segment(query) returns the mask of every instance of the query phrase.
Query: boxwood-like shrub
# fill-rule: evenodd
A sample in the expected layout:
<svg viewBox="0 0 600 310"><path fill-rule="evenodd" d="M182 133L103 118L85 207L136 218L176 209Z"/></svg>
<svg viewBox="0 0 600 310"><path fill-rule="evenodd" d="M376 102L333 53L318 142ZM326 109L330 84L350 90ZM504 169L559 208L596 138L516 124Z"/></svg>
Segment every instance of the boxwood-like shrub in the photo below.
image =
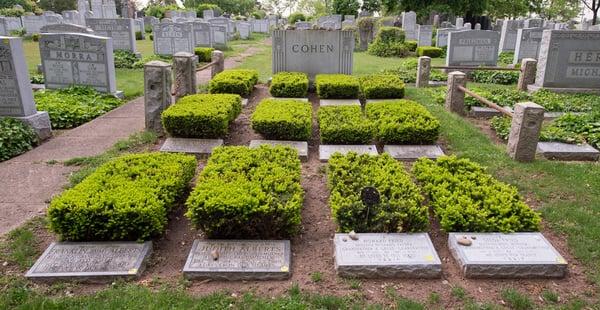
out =
<svg viewBox="0 0 600 310"><path fill-rule="evenodd" d="M350 75L338 74L318 74L315 79L317 93L320 99L347 99L358 98L360 86L358 80L356 77Z"/></svg>
<svg viewBox="0 0 600 310"><path fill-rule="evenodd" d="M157 153L127 155L113 160L103 165L77 185L52 200L48 209L49 228L65 240L78 241L147 240L162 233L167 225L167 213L184 192L195 172L196 160L193 156L177 154Z"/></svg>
<svg viewBox="0 0 600 310"><path fill-rule="evenodd" d="M418 44L418 42L417 41L409 40L410 41L405 41L404 44L409 51L414 52L416 51Z"/></svg>
<svg viewBox="0 0 600 310"><path fill-rule="evenodd" d="M300 183L301 167L297 151L289 147L279 146L273 147L264 145L254 149L243 146L229 146L216 148L198 178L197 184L186 203L188 210L186 215L197 228L201 229L209 238L252 238L265 239L289 237L299 232L304 193Z"/></svg>
<svg viewBox="0 0 600 310"><path fill-rule="evenodd" d="M397 100L399 101L369 103L366 107L366 113L368 118L373 122L375 129L375 137L381 142L385 144L430 144L435 142L438 138L440 127L439 121L425 108L416 102L408 100Z"/></svg>
<svg viewBox="0 0 600 310"><path fill-rule="evenodd" d="M526 205L515 187L508 185L497 180L485 172L483 168L467 159L460 159L454 156L443 156L434 161L424 158L419 159L413 167L413 173L427 195L436 215L440 220L441 228L448 232L507 232L536 231L540 229L540 215Z"/></svg>
<svg viewBox="0 0 600 310"><path fill-rule="evenodd" d="M364 76L359 79L362 93L366 99L387 99L404 98L404 83L399 76L390 74L371 74L373 75Z"/></svg>
<svg viewBox="0 0 600 310"><path fill-rule="evenodd" d="M214 50L214 48L204 47L196 47L194 50L195 55L198 57L198 61L201 62L211 62L212 60L212 53Z"/></svg>
<svg viewBox="0 0 600 310"><path fill-rule="evenodd" d="M285 140L306 140L310 139L312 131L312 107L310 103L297 100L288 100L266 99L259 104L252 116L252 128L268 139Z"/></svg>
<svg viewBox="0 0 600 310"><path fill-rule="evenodd" d="M16 119L6 117L8 118L0 118L0 162L21 154L33 148L33 147L37 142L37 138L36 134L32 128L24 123Z"/></svg>
<svg viewBox="0 0 600 310"><path fill-rule="evenodd" d="M241 96L248 96L252 91L254 86L258 81L258 73L256 70L240 69L233 69L231 70L226 70L216 75L209 83L209 92L212 94L237 94Z"/></svg>
<svg viewBox="0 0 600 310"><path fill-rule="evenodd" d="M338 225L338 230L342 232L349 232L353 230L357 232L373 232L384 233L425 231L428 226L428 207L421 205L423 198L418 187L414 184L401 163L395 160L388 154L374 156L351 153L344 155L338 154L333 155L329 160L327 169L328 185L331 192L329 202L333 217ZM361 191L366 187L375 187L380 194L380 203L370 206L365 205L361 198Z"/></svg>
<svg viewBox="0 0 600 310"><path fill-rule="evenodd" d="M375 40L378 40L384 43L389 43L396 42L401 43L405 42L405 33L403 29L397 27L393 27L383 26L378 29Z"/></svg>
<svg viewBox="0 0 600 310"><path fill-rule="evenodd" d="M279 72L273 76L271 83L270 90L271 95L275 97L302 98L307 96L309 81L308 77L305 73L297 72Z"/></svg>
<svg viewBox="0 0 600 310"><path fill-rule="evenodd" d="M417 48L417 56L428 56L432 58L437 58L442 57L443 53L444 55L444 50L440 48L431 46L421 46Z"/></svg>
<svg viewBox="0 0 600 310"><path fill-rule="evenodd" d="M373 128L372 124L363 114L360 106L324 106L319 108L318 116L321 142L327 144L362 144L370 142L373 137Z"/></svg>
<svg viewBox="0 0 600 310"><path fill-rule="evenodd" d="M222 137L228 133L229 124L238 116L241 111L241 96L232 94L197 94L184 97L175 104L166 109L162 114L162 124L166 131L172 136L192 138L217 138Z"/></svg>

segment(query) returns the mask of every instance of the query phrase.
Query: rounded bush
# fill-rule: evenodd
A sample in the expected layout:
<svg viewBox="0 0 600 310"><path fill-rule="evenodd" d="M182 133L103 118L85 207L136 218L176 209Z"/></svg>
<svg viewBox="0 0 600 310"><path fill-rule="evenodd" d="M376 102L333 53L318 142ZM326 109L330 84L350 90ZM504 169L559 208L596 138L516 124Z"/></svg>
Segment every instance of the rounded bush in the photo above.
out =
<svg viewBox="0 0 600 310"><path fill-rule="evenodd" d="M296 12L298 13L293 13L289 15L288 19L288 23L291 25L293 25L297 22L301 21L305 21L307 20L306 16L302 13L300 13Z"/></svg>
<svg viewBox="0 0 600 310"><path fill-rule="evenodd" d="M440 123L427 109L416 102L408 100L396 100L398 101L384 102L368 103L366 107L366 114L368 119L372 122L375 129L375 136L380 143L387 144L399 144L416 145L431 144L436 142L438 138L440 129Z"/></svg>
<svg viewBox="0 0 600 310"><path fill-rule="evenodd" d="M215 49L214 48L204 47L196 47L194 50L195 54L198 58L199 63L200 62L211 62L212 60L212 53Z"/></svg>
<svg viewBox="0 0 600 310"><path fill-rule="evenodd" d="M251 120L253 129L268 139L283 140L296 140L305 141L310 139L312 132L312 108L310 103L297 100L266 99L260 103L252 115Z"/></svg>
<svg viewBox="0 0 600 310"><path fill-rule="evenodd" d="M360 89L360 86L357 78L351 75L337 74L318 74L315 79L315 82L317 93L320 99L351 99L358 98Z"/></svg>
<svg viewBox="0 0 600 310"><path fill-rule="evenodd" d="M307 96L309 81L308 77L305 73L299 72L279 72L273 76L269 90L272 96L276 97L299 98L303 98Z"/></svg>
<svg viewBox="0 0 600 310"><path fill-rule="evenodd" d="M433 58L438 58L443 56L444 50L440 48L436 47L428 46L422 46L417 48L417 56L427 56Z"/></svg>
<svg viewBox="0 0 600 310"><path fill-rule="evenodd" d="M396 75L388 74L372 74L360 78L361 91L366 99L398 99L404 97L404 90L405 86L403 81Z"/></svg>
<svg viewBox="0 0 600 310"><path fill-rule="evenodd" d="M325 144L362 144L369 143L373 138L374 129L371 121L364 117L360 106L321 106L318 111L318 117L321 142Z"/></svg>
<svg viewBox="0 0 600 310"><path fill-rule="evenodd" d="M258 71L254 70L238 69L229 69L231 70L226 70L216 75L209 83L209 93L214 94L237 94L241 96L249 96L258 80Z"/></svg>

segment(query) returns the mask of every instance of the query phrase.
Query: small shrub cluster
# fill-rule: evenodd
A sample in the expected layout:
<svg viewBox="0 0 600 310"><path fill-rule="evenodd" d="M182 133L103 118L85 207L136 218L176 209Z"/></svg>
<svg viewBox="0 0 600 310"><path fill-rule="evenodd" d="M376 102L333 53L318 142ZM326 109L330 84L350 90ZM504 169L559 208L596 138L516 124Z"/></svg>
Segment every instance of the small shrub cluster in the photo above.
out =
<svg viewBox="0 0 600 310"><path fill-rule="evenodd" d="M307 20L306 16L302 13L297 12L289 15L288 19L288 23L293 26L296 22L305 21Z"/></svg>
<svg viewBox="0 0 600 310"><path fill-rule="evenodd" d="M383 26L378 28L379 29L373 42L368 47L368 52L369 54L381 57L408 57L409 49L405 44L405 33L401 28L395 27L387 27Z"/></svg>
<svg viewBox="0 0 600 310"><path fill-rule="evenodd" d="M67 129L76 127L106 113L122 104L121 100L109 94L104 94L97 91L90 87L74 86L73 87L56 90L41 90L34 93L34 98L38 111L47 111L49 115L51 123L53 129Z"/></svg>
<svg viewBox="0 0 600 310"><path fill-rule="evenodd" d="M406 83L415 83L416 81L417 70L418 64L418 60L414 58L410 58L402 61L400 65L396 68L392 69L384 69L383 73L396 75L402 80ZM447 81L447 75L440 70L436 69L432 69L430 73L430 81Z"/></svg>
<svg viewBox="0 0 600 310"><path fill-rule="evenodd" d="M303 98L307 96L309 81L308 77L305 73L299 72L279 72L273 76L269 90L272 96L276 97L299 98Z"/></svg>
<svg viewBox="0 0 600 310"><path fill-rule="evenodd" d="M379 142L386 144L431 144L437 141L440 129L440 122L424 107L416 102L408 100L397 100L399 101L369 103L366 107L367 118L373 123L374 131L375 136Z"/></svg>
<svg viewBox="0 0 600 310"><path fill-rule="evenodd" d="M366 99L390 99L403 98L405 89L403 81L396 75L388 74L373 74L359 78L361 91Z"/></svg>
<svg viewBox="0 0 600 310"><path fill-rule="evenodd" d="M373 128L372 124L363 114L360 106L323 106L319 108L318 115L321 142L325 144L362 144L370 142L373 137Z"/></svg>
<svg viewBox="0 0 600 310"><path fill-rule="evenodd" d="M448 232L506 232L539 231L541 219L539 214L526 205L515 187L508 185L497 180L485 172L483 168L467 159L460 159L454 156L443 156L434 161L426 158L419 159L413 167L413 173L427 195L436 215L440 220L441 228Z"/></svg>
<svg viewBox="0 0 600 310"><path fill-rule="evenodd" d="M33 147L37 142L37 136L33 129L24 123L16 119L7 117L5 118L0 118L0 162L4 161L21 154L33 148Z"/></svg>
<svg viewBox="0 0 600 310"><path fill-rule="evenodd" d="M415 52L417 48L418 44L418 42L417 41L409 40L410 41L405 41L404 43L407 49L411 52Z"/></svg>
<svg viewBox="0 0 600 310"><path fill-rule="evenodd" d="M173 136L179 137L196 138L218 138L222 137L228 133L229 124L238 116L241 111L241 99L239 95L231 94L197 94L184 97L175 104L166 109L162 114L162 123L166 132Z"/></svg>
<svg viewBox="0 0 600 310"><path fill-rule="evenodd" d="M504 66L512 64L514 59L514 52L501 52L498 57L498 64L500 65L504 65Z"/></svg>
<svg viewBox="0 0 600 310"><path fill-rule="evenodd" d="M175 203L183 194L196 169L196 161L193 156L176 154L155 153L124 155L101 166L79 184L52 200L48 209L49 226L52 231L60 235L61 239L72 241L93 241L146 240L159 235L165 230L167 222L167 214Z"/></svg>
<svg viewBox="0 0 600 310"><path fill-rule="evenodd" d="M45 83L45 79L43 74L30 74L30 82L33 84L43 84Z"/></svg>
<svg viewBox="0 0 600 310"><path fill-rule="evenodd" d="M258 80L258 73L256 70L240 69L234 69L232 70L226 70L216 75L209 83L209 92L212 94L237 94L241 96L249 96Z"/></svg>
<svg viewBox="0 0 600 310"><path fill-rule="evenodd" d="M329 203L334 218L340 232L369 232L384 233L425 231L428 227L428 207L421 205L423 199L417 186L411 181L402 164L394 159L388 154L373 156L351 153L344 155L337 153L330 158L327 169L328 186L331 192ZM365 205L361 198L361 192L366 187L374 187L380 194L380 203L369 206Z"/></svg>
<svg viewBox="0 0 600 310"><path fill-rule="evenodd" d="M315 79L316 91L320 99L349 99L358 98L360 90L359 79L351 75L337 74L318 74Z"/></svg>
<svg viewBox="0 0 600 310"><path fill-rule="evenodd" d="M195 55L198 57L198 61L201 62L211 62L212 60L212 53L215 49L214 48L204 47L196 47L194 50Z"/></svg>
<svg viewBox="0 0 600 310"><path fill-rule="evenodd" d="M312 107L310 103L296 100L286 100L266 99L260 103L253 114L251 120L253 129L268 139L285 140L301 140L305 141L311 138L312 130Z"/></svg>
<svg viewBox="0 0 600 310"><path fill-rule="evenodd" d="M444 52L444 50L440 48L431 46L421 46L417 48L416 53L417 51L417 56L427 56L433 58L438 58L443 56Z"/></svg>
<svg viewBox="0 0 600 310"><path fill-rule="evenodd" d="M114 56L114 62L115 68L124 68L129 69L134 68L134 64L139 61L139 60L133 52L126 50L115 50L113 54Z"/></svg>
<svg viewBox="0 0 600 310"><path fill-rule="evenodd" d="M472 73L471 80L474 82L478 83L491 84L508 85L517 84L519 76L519 71L509 71L487 70L476 70Z"/></svg>
<svg viewBox="0 0 600 310"><path fill-rule="evenodd" d="M31 36L32 41L34 42L38 42L40 38L41 35L38 33L33 33Z"/></svg>
<svg viewBox="0 0 600 310"><path fill-rule="evenodd" d="M301 220L301 210L305 193L300 185L301 167L297 151L289 147L280 146L272 147L264 145L254 149L242 146L216 147L198 178L197 184L186 203L188 210L186 215L196 227L200 229L210 238L253 238L262 239L285 238L295 235L299 231Z"/></svg>

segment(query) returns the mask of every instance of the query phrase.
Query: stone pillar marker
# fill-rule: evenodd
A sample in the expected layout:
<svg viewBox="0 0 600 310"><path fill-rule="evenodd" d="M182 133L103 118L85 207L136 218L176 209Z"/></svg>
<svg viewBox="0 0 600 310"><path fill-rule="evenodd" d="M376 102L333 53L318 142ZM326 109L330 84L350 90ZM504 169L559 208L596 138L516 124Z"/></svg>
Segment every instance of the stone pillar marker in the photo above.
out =
<svg viewBox="0 0 600 310"><path fill-rule="evenodd" d="M517 103L514 108L514 112L512 120L508 143L508 152L510 157L521 162L529 162L534 160L542 124L544 117L544 108L541 106L532 102L526 102L522 103Z"/></svg>
<svg viewBox="0 0 600 310"><path fill-rule="evenodd" d="M164 133L161 121L161 115L164 110L172 104L172 97L171 92L172 78L171 76L172 72L170 64L160 61L152 61L145 64L144 69L144 91L145 95L144 99L145 107L145 124L146 130L150 130L160 134Z"/></svg>
<svg viewBox="0 0 600 310"><path fill-rule="evenodd" d="M417 76L416 81L416 87L418 88L427 87L429 86L429 82L431 67L431 58L427 56L422 56L418 58Z"/></svg>
<svg viewBox="0 0 600 310"><path fill-rule="evenodd" d="M448 74L447 84L448 86L445 105L446 109L454 113L464 116L466 115L464 104L465 95L464 91L461 90L457 87L460 86L465 87L466 83L466 74L459 71L455 71Z"/></svg>
<svg viewBox="0 0 600 310"><path fill-rule="evenodd" d="M534 84L537 70L537 60L530 58L524 58L521 63L521 69L517 86L517 89L523 91L528 91L528 85Z"/></svg>
<svg viewBox="0 0 600 310"><path fill-rule="evenodd" d="M212 78L219 73L223 71L224 71L225 67L224 62L224 55L222 51L213 51L212 54L211 58L211 62L212 62L216 63L211 67L211 78Z"/></svg>
<svg viewBox="0 0 600 310"><path fill-rule="evenodd" d="M173 60L174 80L175 84L174 91L175 101L176 101L185 96L196 93L196 69L197 57L193 54L185 52L179 52L174 55Z"/></svg>

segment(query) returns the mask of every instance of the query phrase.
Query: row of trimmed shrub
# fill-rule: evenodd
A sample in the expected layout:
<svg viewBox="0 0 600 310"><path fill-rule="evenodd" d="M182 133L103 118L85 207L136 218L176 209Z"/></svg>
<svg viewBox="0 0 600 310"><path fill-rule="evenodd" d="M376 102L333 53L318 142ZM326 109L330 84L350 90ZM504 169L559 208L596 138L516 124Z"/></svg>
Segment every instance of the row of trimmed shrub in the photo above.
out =
<svg viewBox="0 0 600 310"><path fill-rule="evenodd" d="M407 100L370 103L366 105L366 113L364 114L359 106L324 106L319 109L318 116L321 142L331 144L359 144L368 143L375 138L382 143L387 144L431 144L437 140L440 128L440 123L428 110L416 102Z"/></svg>
<svg viewBox="0 0 600 310"><path fill-rule="evenodd" d="M310 103L302 101L290 99L266 99L261 101L252 115L251 120L252 128L257 132L261 134L267 139L286 140L301 140L305 141L311 138L312 130L312 107Z"/></svg>

